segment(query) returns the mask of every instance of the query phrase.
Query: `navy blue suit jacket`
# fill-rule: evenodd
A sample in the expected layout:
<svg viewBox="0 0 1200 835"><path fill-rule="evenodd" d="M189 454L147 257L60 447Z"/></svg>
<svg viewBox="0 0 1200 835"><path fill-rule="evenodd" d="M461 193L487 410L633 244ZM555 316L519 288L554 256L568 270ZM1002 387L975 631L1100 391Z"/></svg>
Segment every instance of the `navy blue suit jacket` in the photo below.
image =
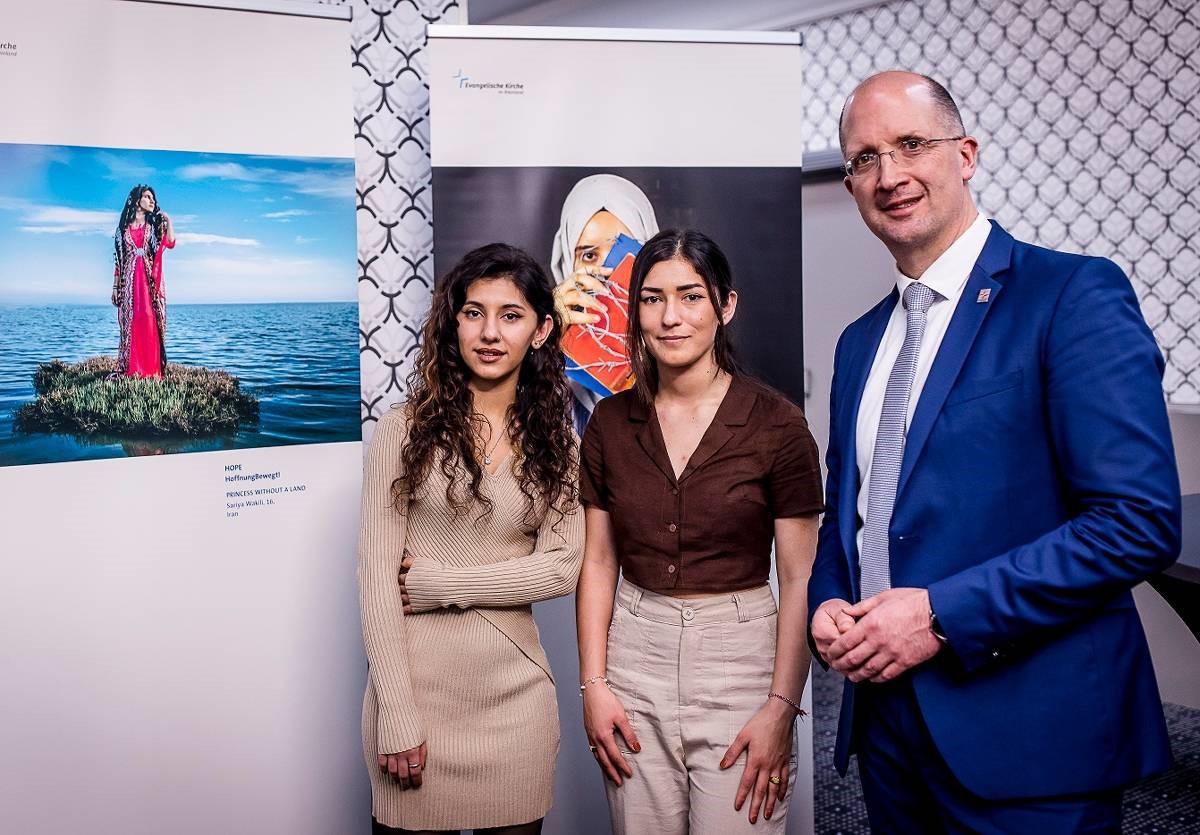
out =
<svg viewBox="0 0 1200 835"><path fill-rule="evenodd" d="M922 715L943 758L965 787L981 797L997 799L1059 795L1118 787L1170 766L1170 756L1157 685L1130 588L1175 561L1180 549L1180 490L1161 384L1163 360L1126 276L1111 261L1056 252L1017 241L994 222L920 395L909 429L889 535L892 586L926 588L950 646L909 674ZM868 372L897 298L896 291L845 330L838 343L832 387L827 496L809 597L812 610L828 599L859 600L856 421ZM852 751L855 687L846 682L835 759L843 775Z"/></svg>

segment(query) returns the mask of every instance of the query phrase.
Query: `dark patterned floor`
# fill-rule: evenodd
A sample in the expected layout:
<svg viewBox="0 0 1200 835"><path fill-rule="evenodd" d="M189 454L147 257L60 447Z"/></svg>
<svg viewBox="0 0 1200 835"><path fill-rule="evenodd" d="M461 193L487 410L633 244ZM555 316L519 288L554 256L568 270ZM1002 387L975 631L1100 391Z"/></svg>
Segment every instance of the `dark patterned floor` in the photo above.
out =
<svg viewBox="0 0 1200 835"><path fill-rule="evenodd" d="M1200 835L1200 710L1167 704L1164 709L1176 764L1172 770L1132 788L1125 794L1122 831L1127 835ZM840 675L814 667L814 830L817 835L866 835L869 831L855 760L846 779L839 778L832 764L837 717L840 703L842 680Z"/></svg>

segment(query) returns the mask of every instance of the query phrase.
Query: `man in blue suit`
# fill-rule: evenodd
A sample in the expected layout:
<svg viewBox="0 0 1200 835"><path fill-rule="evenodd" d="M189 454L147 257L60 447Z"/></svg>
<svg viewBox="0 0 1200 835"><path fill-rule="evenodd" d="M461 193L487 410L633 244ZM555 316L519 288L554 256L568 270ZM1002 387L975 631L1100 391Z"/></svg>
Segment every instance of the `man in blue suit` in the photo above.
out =
<svg viewBox="0 0 1200 835"><path fill-rule="evenodd" d="M822 661L846 676L835 761L844 776L851 752L857 755L872 830L902 833L959 832L1119 832L1121 788L1171 764L1165 726L1146 640L1129 590L1176 560L1180 546L1180 493L1161 383L1163 360L1125 274L1108 260L1056 252L1020 242L978 213L968 189L979 152L948 92L925 76L893 71L868 78L847 99L840 128L849 189L865 222L896 260L896 286L886 298L845 330L836 348L828 457L827 507L809 592L812 641Z"/></svg>

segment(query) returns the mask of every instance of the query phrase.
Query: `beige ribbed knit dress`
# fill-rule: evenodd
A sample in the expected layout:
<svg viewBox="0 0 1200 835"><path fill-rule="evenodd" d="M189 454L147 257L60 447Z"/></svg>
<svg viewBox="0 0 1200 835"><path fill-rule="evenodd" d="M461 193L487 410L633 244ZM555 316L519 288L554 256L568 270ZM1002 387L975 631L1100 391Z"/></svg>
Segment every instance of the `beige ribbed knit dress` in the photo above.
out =
<svg viewBox="0 0 1200 835"><path fill-rule="evenodd" d="M529 604L573 592L582 561L584 515L578 506L563 518L551 510L532 528L522 521L527 507L509 458L495 475L486 475L480 490L495 503L492 515L477 523L480 507L456 516L445 500L446 479L437 464L401 514L391 505L391 485L397 474L408 422L401 407L380 419L369 452L364 478L359 553L360 602L369 671L363 711L364 753L372 784L373 816L385 825L407 829L467 829L522 824L545 816L551 805L559 732L555 687ZM377 755L409 750L427 741L428 759L421 789L404 791L378 769ZM398 577L404 550L417 558L405 581L415 614L403 615Z"/></svg>

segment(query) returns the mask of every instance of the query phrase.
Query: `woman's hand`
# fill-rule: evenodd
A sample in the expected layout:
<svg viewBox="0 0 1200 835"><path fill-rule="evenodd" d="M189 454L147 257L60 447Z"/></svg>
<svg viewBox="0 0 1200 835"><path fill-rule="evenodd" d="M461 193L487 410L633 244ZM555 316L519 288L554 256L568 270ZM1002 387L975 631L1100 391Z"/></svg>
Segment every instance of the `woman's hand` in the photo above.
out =
<svg viewBox="0 0 1200 835"><path fill-rule="evenodd" d="M159 232L160 236L173 245L176 239L175 233L171 219L166 213L159 211L160 221L160 225Z"/></svg>
<svg viewBox="0 0 1200 835"><path fill-rule="evenodd" d="M114 306L119 306L119 288L114 286L111 297L111 301Z"/></svg>
<svg viewBox="0 0 1200 835"><path fill-rule="evenodd" d="M720 765L722 769L731 767L744 750L747 754L747 760L734 802L734 809L740 810L747 797L751 797L748 815L750 823L756 823L761 808L765 819L770 819L778 801L786 795L790 774L789 764L793 746L793 724L798 711L779 699L768 699L738 734L733 743L722 758ZM771 777L779 777L779 783L772 782Z"/></svg>
<svg viewBox="0 0 1200 835"><path fill-rule="evenodd" d="M407 575L416 559L406 548L403 555L399 573L399 581L401 593L402 608L405 615L410 615L414 614L406 584Z"/></svg>
<svg viewBox="0 0 1200 835"><path fill-rule="evenodd" d="M611 269L599 267L582 267L554 288L555 307L563 326L598 323L601 319L600 315L588 311L605 312L605 306L594 298L593 293L605 291L606 287L602 280L612 273Z"/></svg>
<svg viewBox="0 0 1200 835"><path fill-rule="evenodd" d="M583 690L583 707L585 730L592 751L605 775L617 785L621 785L624 778L633 777L633 770L617 744L614 731L619 731L631 752L640 752L640 745L630 724L625 710L616 695L602 681L594 681Z"/></svg>
<svg viewBox="0 0 1200 835"><path fill-rule="evenodd" d="M402 790L419 788L422 784L424 771L427 758L427 744L423 742L417 747L394 754L379 754L378 759L379 767L394 780L398 782Z"/></svg>

